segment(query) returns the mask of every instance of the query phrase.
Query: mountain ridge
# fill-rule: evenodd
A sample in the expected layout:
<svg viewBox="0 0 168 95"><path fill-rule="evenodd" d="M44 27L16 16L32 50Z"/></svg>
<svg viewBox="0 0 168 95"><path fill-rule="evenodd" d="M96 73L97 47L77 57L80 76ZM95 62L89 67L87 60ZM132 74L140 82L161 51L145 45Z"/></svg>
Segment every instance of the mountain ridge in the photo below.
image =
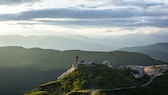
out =
<svg viewBox="0 0 168 95"><path fill-rule="evenodd" d="M149 55L154 58L160 60L167 62L168 62L168 42L164 42L166 43L159 43L146 46L142 46L132 47L128 47L120 49L118 50L133 52L143 53Z"/></svg>
<svg viewBox="0 0 168 95"><path fill-rule="evenodd" d="M141 53L129 52L118 51L106 52L93 52L89 51L73 50L62 51L56 50L47 49L33 48L28 48L28 49L21 47L11 46L13 47L0 47L0 60L1 60L0 64L2 67L2 65L14 67L21 66L31 66L36 67L47 70L49 69L53 69L60 68L67 69L72 65L68 63L72 63L75 59L73 58L77 55L79 55L79 58L82 59L90 59L98 63L100 63L104 61L105 60L109 61L115 65L116 67L125 64L129 65L133 64L150 65L151 65L163 63L163 62L154 59L147 55ZM135 60L136 58L136 62Z"/></svg>

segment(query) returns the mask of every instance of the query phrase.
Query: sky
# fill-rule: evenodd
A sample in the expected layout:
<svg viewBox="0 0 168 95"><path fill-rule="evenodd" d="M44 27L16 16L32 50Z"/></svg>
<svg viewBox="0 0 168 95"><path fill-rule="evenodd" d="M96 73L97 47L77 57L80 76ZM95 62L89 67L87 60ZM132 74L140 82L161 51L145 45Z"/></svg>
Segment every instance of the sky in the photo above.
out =
<svg viewBox="0 0 168 95"><path fill-rule="evenodd" d="M78 36L87 37L91 39L104 39L113 40L113 42L117 41L122 39L124 44L126 40L138 40L138 42L143 43L148 42L149 44L158 42L162 41L164 42L168 41L168 39L164 39L168 36L168 0L0 0L0 36L9 35L32 36L51 36L55 35L56 36L70 37ZM155 37L156 39L152 41L147 41L155 38L151 37ZM145 40L142 38L145 37Z"/></svg>

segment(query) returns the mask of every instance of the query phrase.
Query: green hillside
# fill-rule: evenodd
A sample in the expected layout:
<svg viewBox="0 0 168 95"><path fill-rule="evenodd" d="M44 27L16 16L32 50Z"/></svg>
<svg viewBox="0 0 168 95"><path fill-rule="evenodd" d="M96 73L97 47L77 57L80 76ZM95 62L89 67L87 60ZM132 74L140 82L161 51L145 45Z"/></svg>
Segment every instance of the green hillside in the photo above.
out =
<svg viewBox="0 0 168 95"><path fill-rule="evenodd" d="M145 87L141 87L133 89L127 90L113 91L109 92L111 91L107 92L98 92L101 93L100 95L104 94L102 95L136 95L134 94L139 95L168 95L168 75L166 74L167 75L163 75L159 77L158 77L155 79L154 80L149 86Z"/></svg>
<svg viewBox="0 0 168 95"><path fill-rule="evenodd" d="M107 60L111 62L114 66L127 65L149 65L160 64L163 62L152 59L150 56L144 54L131 52L114 51L112 52L95 52L87 51L73 50L63 51L44 49L36 48L32 48L28 49L21 47L16 47L13 46L9 47L0 47L0 66L18 67L36 67L47 70L52 69L67 69L70 67L74 60L75 55L79 55L79 59L81 60L85 59L86 60L92 60L97 63L101 63L105 60Z"/></svg>
<svg viewBox="0 0 168 95"><path fill-rule="evenodd" d="M140 79L136 79L132 76L131 71L130 69L122 69L124 70L112 69L110 68L105 65L99 64L94 64L90 66L81 65L78 69L65 76L61 79L51 82L44 84L43 84L38 87L32 92L25 94L26 95L86 95L84 94L88 95L89 94L91 89L103 89L114 88L127 87L134 86L138 86L145 83L151 79L147 76L144 76L144 77Z"/></svg>

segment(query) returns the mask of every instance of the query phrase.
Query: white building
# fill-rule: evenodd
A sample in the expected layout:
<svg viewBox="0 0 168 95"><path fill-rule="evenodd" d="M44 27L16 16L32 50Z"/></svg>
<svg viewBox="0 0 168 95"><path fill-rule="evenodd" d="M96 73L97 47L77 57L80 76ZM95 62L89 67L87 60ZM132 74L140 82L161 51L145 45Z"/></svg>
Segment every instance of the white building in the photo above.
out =
<svg viewBox="0 0 168 95"><path fill-rule="evenodd" d="M134 70L138 72L139 73L133 73L132 71L133 76L138 79L138 78L142 78L145 74L144 67L142 66L133 66L130 65L126 67L129 68L132 70Z"/></svg>
<svg viewBox="0 0 168 95"><path fill-rule="evenodd" d="M88 60L84 60L82 61L78 61L73 63L72 66L76 68L77 67L80 65L84 65L88 66L94 63L92 62L94 61Z"/></svg>
<svg viewBox="0 0 168 95"><path fill-rule="evenodd" d="M111 62L107 61L103 61L103 64L111 68L113 68L113 65L112 67Z"/></svg>

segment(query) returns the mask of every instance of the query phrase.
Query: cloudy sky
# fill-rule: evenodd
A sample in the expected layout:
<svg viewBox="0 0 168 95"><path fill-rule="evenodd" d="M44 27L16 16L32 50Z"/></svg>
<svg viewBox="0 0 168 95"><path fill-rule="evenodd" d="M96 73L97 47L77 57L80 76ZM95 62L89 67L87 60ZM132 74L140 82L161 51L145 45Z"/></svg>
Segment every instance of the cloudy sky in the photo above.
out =
<svg viewBox="0 0 168 95"><path fill-rule="evenodd" d="M157 38L156 35L159 35L159 39L154 39L160 41L166 41L165 38L162 40L162 35L168 35L168 0L0 0L0 35L16 35L29 36L36 35L38 36L45 35L74 36L72 35L83 36L93 38L99 38L103 39L108 38L123 38L123 40L128 39L129 36L136 36L138 39L138 35L144 35L144 37L148 36L149 37L153 36ZM144 40L139 40L142 41Z"/></svg>

